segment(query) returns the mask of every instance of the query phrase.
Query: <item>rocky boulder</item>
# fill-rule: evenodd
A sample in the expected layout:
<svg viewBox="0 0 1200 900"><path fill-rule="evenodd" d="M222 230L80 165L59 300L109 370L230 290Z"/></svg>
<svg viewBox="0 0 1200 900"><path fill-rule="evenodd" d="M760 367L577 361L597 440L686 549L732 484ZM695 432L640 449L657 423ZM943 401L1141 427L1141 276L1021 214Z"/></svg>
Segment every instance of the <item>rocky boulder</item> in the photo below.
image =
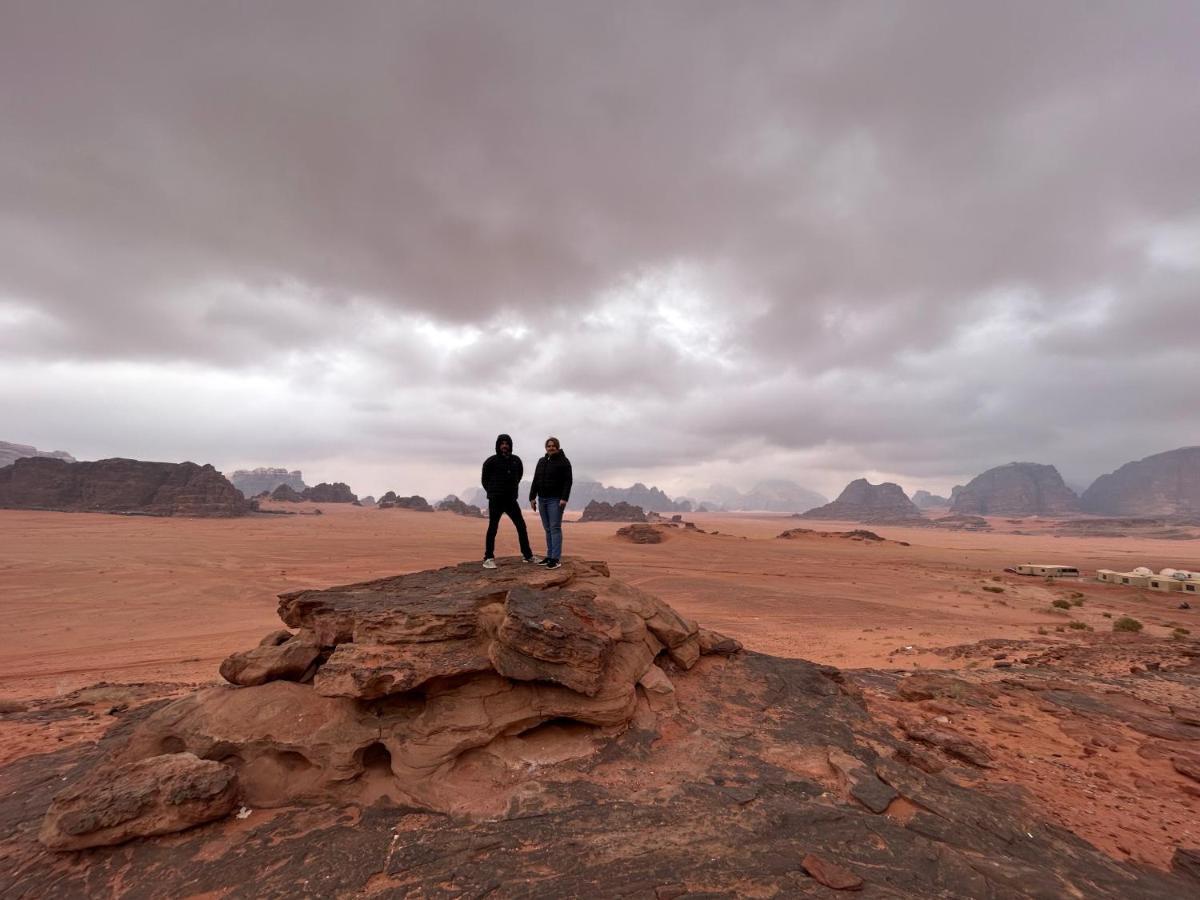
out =
<svg viewBox="0 0 1200 900"><path fill-rule="evenodd" d="M118 760L129 763L171 750L236 765L247 801L257 806L351 797L365 778L380 780L380 789L399 802L448 811L457 807L474 752L553 720L618 731L629 724L645 691L653 690L657 703L670 693L668 670L689 670L704 653L727 655L741 648L736 641L702 629L653 597L610 578L606 564L568 558L555 570L521 565L517 559L501 560L497 571L482 570L476 563L323 590L296 591L280 595L279 617L293 630L270 634L258 647L233 655L220 666L222 675L238 687L204 689L157 710L134 731Z"/></svg>
<svg viewBox="0 0 1200 900"><path fill-rule="evenodd" d="M852 521L882 524L925 524L919 509L912 503L899 485L892 483L871 484L867 479L861 478L849 483L835 501L800 514L798 518Z"/></svg>
<svg viewBox="0 0 1200 900"><path fill-rule="evenodd" d="M302 492L303 499L313 502L336 503L352 503L358 499L346 483L327 483L323 482L315 486L307 488Z"/></svg>
<svg viewBox="0 0 1200 900"><path fill-rule="evenodd" d="M579 522L602 521L647 522L647 516L644 510L640 507L621 501L614 503L592 500L584 509Z"/></svg>
<svg viewBox="0 0 1200 900"><path fill-rule="evenodd" d="M0 508L13 508L92 512L131 513L159 516L230 517L245 515L255 508L232 484L209 464L151 462L118 458L87 462L69 463L61 459L34 457L20 459L0 470Z"/></svg>
<svg viewBox="0 0 1200 900"><path fill-rule="evenodd" d="M458 515L477 518L485 518L484 514L478 506L466 503L454 495L450 495L437 503L435 507L437 511L447 511L452 512Z"/></svg>
<svg viewBox="0 0 1200 900"><path fill-rule="evenodd" d="M637 544L655 544L662 543L665 539L666 528L648 524L631 524L617 530L616 537Z"/></svg>
<svg viewBox="0 0 1200 900"><path fill-rule="evenodd" d="M955 493L951 513L981 516L1061 516L1079 512L1079 501L1074 492L1067 487L1055 466L1022 462L1015 462L993 468L977 476Z"/></svg>
<svg viewBox="0 0 1200 900"><path fill-rule="evenodd" d="M226 816L233 810L238 794L237 776L233 769L218 762L201 759L191 753L170 753L114 766L101 766L57 795L46 814L38 837L44 845L55 850L75 850L121 843L134 838L173 833Z"/></svg>
<svg viewBox="0 0 1200 900"><path fill-rule="evenodd" d="M393 491L387 491L380 499L376 505L380 509L398 508L421 512L431 512L435 511L425 498L419 495L414 495L406 497L400 497Z"/></svg>
<svg viewBox="0 0 1200 900"><path fill-rule="evenodd" d="M1099 477L1084 493L1079 503L1085 512L1111 516L1200 516L1200 446L1182 448L1150 456L1138 461L1125 464L1114 472Z"/></svg>

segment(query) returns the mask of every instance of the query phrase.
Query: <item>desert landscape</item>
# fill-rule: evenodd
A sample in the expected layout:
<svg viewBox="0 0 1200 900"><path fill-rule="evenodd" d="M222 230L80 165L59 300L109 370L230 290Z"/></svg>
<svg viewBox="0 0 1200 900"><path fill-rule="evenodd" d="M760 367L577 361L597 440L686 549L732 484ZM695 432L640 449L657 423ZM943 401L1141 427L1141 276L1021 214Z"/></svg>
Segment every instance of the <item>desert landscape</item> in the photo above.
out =
<svg viewBox="0 0 1200 900"><path fill-rule="evenodd" d="M683 616L738 642L753 659L794 660L838 672L838 683L883 737L898 743L886 755L985 796L1018 801L1026 815L1080 837L1106 857L1169 880L1144 882L1141 897L1182 890L1197 843L1200 667L1199 604L1181 609L1181 595L1098 583L1094 570L1194 566L1196 542L1132 536L1110 538L1063 536L1061 520L989 518L987 533L822 520L812 529L783 514L688 514L691 524L647 524L657 543L634 542L613 523L569 521L565 527L568 560L603 560L613 580L660 599ZM262 513L233 519L0 510L4 544L0 588L15 647L0 660L0 780L10 798L112 743L113 735L168 701L219 685L222 661L279 628L277 595L460 565L476 570L484 525L471 516L351 505L261 502ZM83 851L93 859L61 867L31 842L44 810L26 800L6 818L13 830L2 851L12 887L37 893L52 871L69 883L95 868L106 871L130 850ZM245 816L201 828L188 841L218 844L278 815L279 799L241 807ZM448 819L472 834L480 817L510 818L519 802L510 795L499 808L469 798L484 785L470 779L454 787L464 798ZM853 806L855 780L824 757L804 769ZM552 769L560 754L590 756L576 732L549 729L539 737ZM1004 571L1029 560L1078 566L1079 579L1041 579ZM925 802L902 791L876 811L901 823ZM323 807L332 822L350 809L392 809L385 792L372 803L360 796ZM499 576L524 576L512 534L501 533ZM675 671L681 715L708 661L692 672ZM664 753L684 752L660 721L656 745ZM215 888L225 877L203 867L187 875ZM1143 626L1135 633L1113 631L1120 617L1133 617ZM346 871L338 891L351 890L360 871ZM384 887L413 883L388 875ZM743 871L738 892L756 881ZM761 749L769 759L787 746Z"/></svg>

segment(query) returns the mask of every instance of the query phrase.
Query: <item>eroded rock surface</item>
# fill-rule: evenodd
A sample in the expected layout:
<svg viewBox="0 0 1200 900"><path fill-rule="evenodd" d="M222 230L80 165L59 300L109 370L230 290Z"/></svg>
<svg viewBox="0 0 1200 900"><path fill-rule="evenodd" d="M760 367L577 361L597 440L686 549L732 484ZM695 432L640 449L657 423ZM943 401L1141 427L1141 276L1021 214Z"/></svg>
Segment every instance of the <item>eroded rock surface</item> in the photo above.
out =
<svg viewBox="0 0 1200 900"><path fill-rule="evenodd" d="M155 756L113 767L100 767L55 797L44 819L39 838L45 846L58 850L74 850L120 843L133 838L172 833L225 816L233 809L237 795L237 776L231 767L187 753L175 753Z"/></svg>
<svg viewBox="0 0 1200 900"><path fill-rule="evenodd" d="M835 500L823 506L799 514L797 518L854 521L869 523L888 523L927 524L920 511L907 496L899 485L892 483L871 484L866 478L851 481Z"/></svg>
<svg viewBox="0 0 1200 900"><path fill-rule="evenodd" d="M1070 515L1079 511L1079 499L1065 483L1055 466L1024 462L1014 462L992 468L977 476L955 493L951 513L958 515L992 516L1053 516Z"/></svg>

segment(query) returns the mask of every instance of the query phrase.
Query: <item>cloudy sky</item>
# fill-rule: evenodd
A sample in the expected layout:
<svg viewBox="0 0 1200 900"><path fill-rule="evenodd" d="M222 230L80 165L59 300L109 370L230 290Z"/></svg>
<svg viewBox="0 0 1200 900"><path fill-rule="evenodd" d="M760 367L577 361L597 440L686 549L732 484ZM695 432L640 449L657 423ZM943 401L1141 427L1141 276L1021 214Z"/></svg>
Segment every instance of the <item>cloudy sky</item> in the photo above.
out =
<svg viewBox="0 0 1200 900"><path fill-rule="evenodd" d="M680 492L698 484L789 478L830 495L861 474L942 492L986 467L1018 459L1055 463L1074 484L1151 453L1200 441L1200 2L1175 2L612 2L57 2L0 0L0 438L76 454L303 468L307 481L346 480L360 493L457 491L473 482L498 430L511 431L529 463L552 432L580 470L618 485L640 480Z"/></svg>

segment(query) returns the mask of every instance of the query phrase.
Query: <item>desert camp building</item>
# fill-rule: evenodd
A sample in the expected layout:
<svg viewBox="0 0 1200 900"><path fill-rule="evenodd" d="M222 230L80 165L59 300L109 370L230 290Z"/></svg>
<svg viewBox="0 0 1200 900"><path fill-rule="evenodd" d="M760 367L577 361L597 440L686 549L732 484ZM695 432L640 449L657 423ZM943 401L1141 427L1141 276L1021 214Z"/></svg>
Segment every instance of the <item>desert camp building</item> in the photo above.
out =
<svg viewBox="0 0 1200 900"><path fill-rule="evenodd" d="M1043 564L1021 564L1016 567L1017 574L1051 577L1078 577L1080 573L1077 567L1070 566Z"/></svg>
<svg viewBox="0 0 1200 900"><path fill-rule="evenodd" d="M1134 587L1141 587L1164 592L1178 591L1200 595L1200 573L1180 569L1164 568L1157 574L1147 567L1138 567L1129 572L1121 572L1105 569L1098 570L1097 579L1102 582L1118 584Z"/></svg>

